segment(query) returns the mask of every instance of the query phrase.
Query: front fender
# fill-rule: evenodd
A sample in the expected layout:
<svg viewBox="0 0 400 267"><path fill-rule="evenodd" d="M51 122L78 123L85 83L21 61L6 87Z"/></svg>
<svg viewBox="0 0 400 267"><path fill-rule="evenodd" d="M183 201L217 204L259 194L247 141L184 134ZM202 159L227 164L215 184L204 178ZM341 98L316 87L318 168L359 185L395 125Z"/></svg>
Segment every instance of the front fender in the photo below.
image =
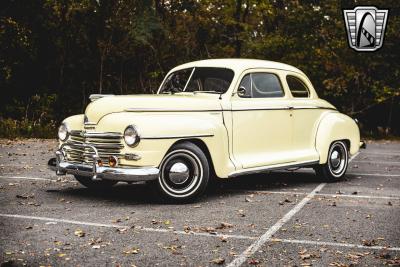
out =
<svg viewBox="0 0 400 267"><path fill-rule="evenodd" d="M62 121L64 122L62 123L66 123L68 126L70 130L83 130L84 120L84 114L78 114L80 115L75 115L68 117Z"/></svg>
<svg viewBox="0 0 400 267"><path fill-rule="evenodd" d="M358 126L355 121L348 116L337 112L333 112L327 114L323 116L319 124L316 136L316 149L320 156L320 164L323 164L327 162L328 153L331 143L337 140L345 140L349 141L350 145L349 151L350 155L356 154L359 150L360 138L360 134Z"/></svg>
<svg viewBox="0 0 400 267"><path fill-rule="evenodd" d="M139 155L142 159L134 161L122 159L120 164L139 166L153 166L158 167L165 155L174 143L183 140L201 140L207 147L217 175L225 178L233 166L229 160L227 131L223 123L222 112L165 112L161 113L155 112L128 112L112 113L105 116L101 119L96 127L96 131L105 132L119 132L123 133L126 127L131 124L135 125L139 133L141 140L137 146L133 148L126 146L121 153L134 153Z"/></svg>

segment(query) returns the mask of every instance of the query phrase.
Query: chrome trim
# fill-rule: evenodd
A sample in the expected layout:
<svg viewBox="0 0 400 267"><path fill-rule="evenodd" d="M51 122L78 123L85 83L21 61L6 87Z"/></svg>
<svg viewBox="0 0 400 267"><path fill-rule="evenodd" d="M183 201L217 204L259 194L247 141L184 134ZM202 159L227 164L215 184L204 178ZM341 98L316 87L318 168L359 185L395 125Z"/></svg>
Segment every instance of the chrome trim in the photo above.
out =
<svg viewBox="0 0 400 267"><path fill-rule="evenodd" d="M367 145L365 141L361 140L359 145L361 149L366 149L367 147Z"/></svg>
<svg viewBox="0 0 400 267"><path fill-rule="evenodd" d="M105 97L114 96L113 94L91 94L89 97L90 101L92 102L101 98Z"/></svg>
<svg viewBox="0 0 400 267"><path fill-rule="evenodd" d="M170 139L187 138L205 137L212 137L215 135L213 134L200 134L196 135L192 135L168 136L146 136L140 138L142 139Z"/></svg>
<svg viewBox="0 0 400 267"><path fill-rule="evenodd" d="M329 107L311 106L286 106L284 107L274 107L262 108L238 109L234 109L230 110L233 112L242 111L251 111L268 110L292 110L311 109L318 109L335 110L335 111L338 109Z"/></svg>
<svg viewBox="0 0 400 267"><path fill-rule="evenodd" d="M289 168L300 167L310 166L312 165L319 164L319 160L314 161L294 162L290 162L282 164L277 164L269 166L265 166L252 168L238 170L233 172L228 175L229 179L231 177L237 177L237 176L250 174L261 173L274 170L284 170Z"/></svg>
<svg viewBox="0 0 400 267"><path fill-rule="evenodd" d="M197 110L179 109L174 109L156 108L127 108L123 111L128 112L219 112L224 111L220 109L216 110L205 110L201 109Z"/></svg>
<svg viewBox="0 0 400 267"><path fill-rule="evenodd" d="M86 132L83 137L94 138L120 138L124 136L121 133L117 132Z"/></svg>
<svg viewBox="0 0 400 267"><path fill-rule="evenodd" d="M191 79L196 68L197 67L193 67L192 71L186 83L184 88L183 88L182 92L186 92L185 91Z"/></svg>
<svg viewBox="0 0 400 267"><path fill-rule="evenodd" d="M56 151L56 158L49 159L48 165L49 169L56 171L56 175L61 175L70 174L91 177L93 180L100 179L131 182L142 181L154 180L158 178L159 172L158 168L152 167L113 168L109 167L99 166L97 161L99 158L98 153L95 147L90 145L84 144L82 145L86 148L92 149L94 151L94 155L92 155L93 161L92 165L86 164L77 163L73 163L65 161L65 155L63 150L66 145L62 144L60 149Z"/></svg>
<svg viewBox="0 0 400 267"><path fill-rule="evenodd" d="M337 109L336 108L317 106L292 106L290 108L286 106L284 107L277 107L255 108L234 109L228 110L230 109L223 110L225 109L217 110L198 110L178 109L174 109L152 108L128 108L123 111L128 112L219 112L230 111L234 112L241 111L247 111L268 110L287 110L292 109L290 110L312 109L320 109L333 110L337 111Z"/></svg>
<svg viewBox="0 0 400 267"><path fill-rule="evenodd" d="M133 153L126 153L124 156L125 160L132 160L136 161L141 159L142 157L140 155Z"/></svg>

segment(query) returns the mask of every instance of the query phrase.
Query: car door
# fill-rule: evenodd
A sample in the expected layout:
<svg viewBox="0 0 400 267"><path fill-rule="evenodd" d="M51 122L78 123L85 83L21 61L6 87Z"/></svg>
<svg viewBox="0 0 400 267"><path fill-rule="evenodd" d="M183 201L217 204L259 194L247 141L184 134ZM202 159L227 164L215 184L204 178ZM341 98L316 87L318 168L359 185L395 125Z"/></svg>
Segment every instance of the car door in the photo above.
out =
<svg viewBox="0 0 400 267"><path fill-rule="evenodd" d="M292 97L291 105L293 112L293 143L292 145L293 155L295 155L298 162L314 161L319 159L318 153L315 147L315 135L318 125L319 119L325 110L318 107L317 98L313 89L312 91L312 84L303 75L293 72L287 72L285 76L285 81Z"/></svg>
<svg viewBox="0 0 400 267"><path fill-rule="evenodd" d="M236 161L242 165L242 168L251 168L292 162L293 158L290 154L292 146L292 128L291 111L289 108L289 101L282 85L280 71L269 69L258 69L244 72L239 80L236 90L231 99L232 111L232 139L233 155Z"/></svg>

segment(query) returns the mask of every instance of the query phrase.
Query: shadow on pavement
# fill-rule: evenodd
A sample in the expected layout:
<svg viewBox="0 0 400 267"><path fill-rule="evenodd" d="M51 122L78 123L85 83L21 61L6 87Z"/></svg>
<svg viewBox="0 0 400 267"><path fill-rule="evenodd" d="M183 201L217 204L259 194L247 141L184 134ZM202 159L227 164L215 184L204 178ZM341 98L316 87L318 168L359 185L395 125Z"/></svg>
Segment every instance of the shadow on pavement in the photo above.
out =
<svg viewBox="0 0 400 267"><path fill-rule="evenodd" d="M265 174L259 174L247 175L224 180L222 179L215 180L211 183L204 196L197 200L196 203L207 202L229 195L229 196L242 195L250 191L288 191L306 188L306 191L311 191L316 183L324 182L321 178L317 177L313 171L308 172L273 172ZM120 183L115 186L103 191L96 191L83 187L75 188L71 187L63 189L47 190L46 193L67 195L79 198L85 198L100 201L106 201L127 204L171 204L159 199L153 189L144 183L138 183L132 184ZM350 179L348 176L346 179Z"/></svg>

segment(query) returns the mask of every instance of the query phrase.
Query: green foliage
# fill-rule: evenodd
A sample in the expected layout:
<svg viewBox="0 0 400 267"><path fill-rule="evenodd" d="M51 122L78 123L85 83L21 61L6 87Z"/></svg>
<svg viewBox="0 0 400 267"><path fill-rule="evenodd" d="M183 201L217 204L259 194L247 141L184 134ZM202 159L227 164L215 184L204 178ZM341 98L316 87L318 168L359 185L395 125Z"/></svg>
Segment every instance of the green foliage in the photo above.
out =
<svg viewBox="0 0 400 267"><path fill-rule="evenodd" d="M400 30L400 2L393 0L338 1L284 0L267 1L259 0L176 0L172 1L156 0L70 0L60 1L40 0L36 1L4 0L0 5L0 88L3 93L0 99L0 116L7 119L1 124L8 125L13 129L24 127L33 129L38 125L56 125L66 116L84 112L90 93L130 94L135 93L154 93L167 71L175 65L198 59L230 57L256 58L284 62L300 68L310 77L319 95L330 101L347 114L361 118L368 129L373 131L379 126L400 133L398 118L400 114L400 55L399 50ZM373 53L358 53L348 47L342 11L357 5L372 5L382 8L389 8L389 18L383 48ZM6 127L2 127L0 135L6 136ZM27 130L23 135L30 136L33 130Z"/></svg>

